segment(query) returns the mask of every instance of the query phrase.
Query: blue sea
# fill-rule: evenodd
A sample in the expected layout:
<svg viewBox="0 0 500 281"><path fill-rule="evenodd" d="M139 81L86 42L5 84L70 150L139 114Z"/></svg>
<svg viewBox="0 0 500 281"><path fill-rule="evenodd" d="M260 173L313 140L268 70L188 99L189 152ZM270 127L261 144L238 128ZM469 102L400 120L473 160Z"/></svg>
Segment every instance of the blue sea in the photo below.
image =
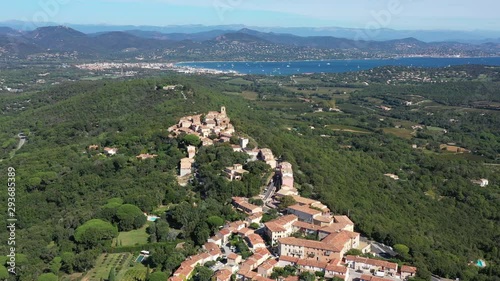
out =
<svg viewBox="0 0 500 281"><path fill-rule="evenodd" d="M286 75L310 73L339 73L348 72L371 69L376 67L385 66L403 66L426 67L443 67L457 65L478 64L485 65L500 66L500 57L476 58L422 58L378 59L334 60L312 61L269 62L186 62L175 64L178 66L217 70L222 71L231 71L243 74L280 75Z"/></svg>

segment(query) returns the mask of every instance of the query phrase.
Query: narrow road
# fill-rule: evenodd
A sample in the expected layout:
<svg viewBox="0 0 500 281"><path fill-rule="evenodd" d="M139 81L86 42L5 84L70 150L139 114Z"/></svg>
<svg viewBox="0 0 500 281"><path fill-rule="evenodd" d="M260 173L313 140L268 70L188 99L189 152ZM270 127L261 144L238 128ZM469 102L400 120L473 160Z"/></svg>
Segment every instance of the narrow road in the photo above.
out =
<svg viewBox="0 0 500 281"><path fill-rule="evenodd" d="M274 193L276 189L275 185L274 187L274 183L275 182L271 181L267 188L267 191L264 197L264 202L268 200Z"/></svg>
<svg viewBox="0 0 500 281"><path fill-rule="evenodd" d="M10 154L10 158L13 158L16 152L23 147L26 142L26 136L24 134L20 133L16 136L19 138L19 142L16 148L11 151Z"/></svg>

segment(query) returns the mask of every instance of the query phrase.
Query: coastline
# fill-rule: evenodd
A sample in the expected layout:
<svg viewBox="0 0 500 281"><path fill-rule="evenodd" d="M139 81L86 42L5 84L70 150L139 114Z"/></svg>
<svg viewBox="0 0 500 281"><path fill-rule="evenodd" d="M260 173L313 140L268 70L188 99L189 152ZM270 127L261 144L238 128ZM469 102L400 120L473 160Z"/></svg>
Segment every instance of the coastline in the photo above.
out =
<svg viewBox="0 0 500 281"><path fill-rule="evenodd" d="M384 60L393 60L418 58L427 59L483 59L500 58L500 56L462 56L458 57L454 56L400 56L402 57L378 58L360 58L332 59L310 60L281 60L273 61L275 60L263 61L258 60L256 61L222 61L218 60L214 61L206 60L208 61L187 61L171 62L175 65L179 64L183 64L204 63L274 63L297 62L318 62L341 61L352 61L357 60L361 61Z"/></svg>
<svg viewBox="0 0 500 281"><path fill-rule="evenodd" d="M275 76L312 73L342 73L372 69L377 67L390 66L402 66L426 68L431 68L473 64L489 66L500 66L500 56L479 57L423 56L413 56L411 57L375 58L352 59L312 60L280 61L197 61L172 63L179 72L196 73L228 74L241 75L270 75ZM263 64L281 64L279 67L267 65L263 67ZM492 64L482 60L493 60ZM414 60L422 60L420 64ZM223 67L213 64L223 64ZM255 68L257 63L261 68ZM326 63L327 67L320 65ZM357 64L357 69L352 64ZM284 69L282 64L287 64ZM317 67L312 64L318 63ZM398 65L393 62L400 62ZM466 60L474 60L472 62Z"/></svg>

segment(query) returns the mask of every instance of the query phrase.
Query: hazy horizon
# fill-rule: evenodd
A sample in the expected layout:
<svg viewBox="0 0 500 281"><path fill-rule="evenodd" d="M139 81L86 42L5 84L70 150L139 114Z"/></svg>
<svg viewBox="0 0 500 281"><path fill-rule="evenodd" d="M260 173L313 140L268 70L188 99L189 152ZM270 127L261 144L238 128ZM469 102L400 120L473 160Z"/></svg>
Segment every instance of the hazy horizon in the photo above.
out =
<svg viewBox="0 0 500 281"><path fill-rule="evenodd" d="M230 25L240 25L262 27L297 28L303 27L316 28L329 28L333 27L373 29L385 28L396 30L418 30L437 31L441 30L460 31L499 31L500 19L496 13L500 8L500 4L489 0L465 1L444 0L439 2L428 0L360 0L348 3L339 1L319 2L296 0L266 2L262 0L247 1L243 0L216 0L210 1L196 0L45 0L28 0L20 2L14 2L4 7L0 13L0 22L16 20L30 22L34 25L42 25L46 23L71 24L75 25L148 26L202 25L207 26Z"/></svg>

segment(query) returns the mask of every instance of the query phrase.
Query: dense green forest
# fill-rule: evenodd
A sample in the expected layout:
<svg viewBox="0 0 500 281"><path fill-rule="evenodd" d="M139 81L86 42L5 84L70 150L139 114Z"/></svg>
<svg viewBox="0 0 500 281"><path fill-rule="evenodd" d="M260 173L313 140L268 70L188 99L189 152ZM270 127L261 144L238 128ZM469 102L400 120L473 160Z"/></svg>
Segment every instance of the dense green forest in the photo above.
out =
<svg viewBox="0 0 500 281"><path fill-rule="evenodd" d="M500 100L500 88L497 82L452 82L438 85L397 87L380 85L353 89L346 95L339 95L334 83L327 92L314 91L305 93L296 87L280 86L284 78L251 77L238 84L226 77L168 75L157 78L116 81L75 82L52 87L42 92L0 96L2 145L0 166L5 175L8 167L16 168L17 264L18 275L8 280L34 280L51 273L61 276L90 270L101 252L137 252L138 248L121 246L111 242L120 232L140 228L144 223L138 212L155 212L160 205L171 206L168 212L160 212L160 220L148 226L148 244L141 247L153 250L149 266L169 273L215 231L222 221L240 218L229 206L230 195L255 195L270 169L264 165L247 165L252 174L241 182L230 184L218 176L222 167L245 160L243 156L222 145L201 149L197 157L202 182L194 181L184 188L175 181L179 160L186 155L183 140L169 138L167 130L181 116L215 110L225 105L237 131L249 136L261 146L271 148L276 155L293 164L296 181L302 195L319 199L336 213L349 214L362 234L389 245L405 244L411 249L406 261L419 267L421 278L428 279L431 272L442 276L464 280L500 280L500 168L496 163L500 150L500 111L475 107L475 102ZM465 154L446 153L439 149L439 144L452 142L468 148L473 152ZM427 129L404 135L393 129L407 130L412 123L448 130L446 134ZM429 104L411 108L400 103L413 95L422 96ZM87 147L94 144L118 148L118 154L109 157ZM177 91L156 90L158 85L182 84L186 99ZM312 112L323 104L335 104L342 112ZM467 264L480 258L486 259L488 265L484 270ZM15 151L20 131L27 135L27 142L20 150ZM141 153L156 153L158 158L141 161L134 157ZM471 179L488 178L491 185L483 187L473 184ZM16 103L30 100L23 110L11 110ZM182 251L172 251L177 242L186 242ZM400 178L399 182L386 177L385 173L396 173ZM392 106L392 111L379 110L378 105ZM2 204L6 207L7 193L0 194ZM308 79L301 82L322 84L321 80ZM4 228L0 234L5 242L9 233ZM0 249L7 253L7 246L4 242ZM1 212L1 218L6 221L6 212ZM306 103L298 98L314 100Z"/></svg>

